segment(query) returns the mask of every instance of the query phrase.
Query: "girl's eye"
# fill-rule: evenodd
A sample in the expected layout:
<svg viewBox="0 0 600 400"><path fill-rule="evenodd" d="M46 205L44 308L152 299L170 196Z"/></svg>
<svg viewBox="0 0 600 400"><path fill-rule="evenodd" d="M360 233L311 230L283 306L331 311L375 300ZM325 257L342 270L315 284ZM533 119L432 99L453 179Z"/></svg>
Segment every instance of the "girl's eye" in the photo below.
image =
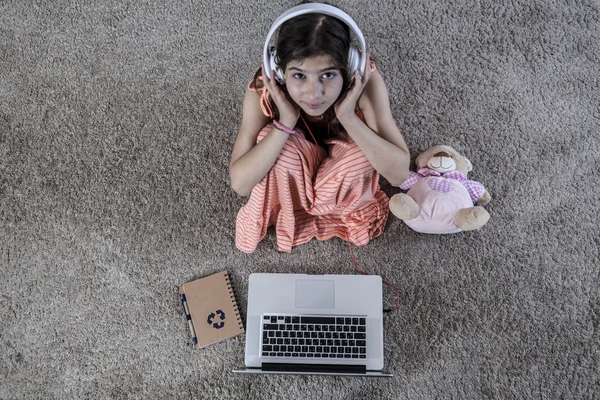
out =
<svg viewBox="0 0 600 400"><path fill-rule="evenodd" d="M337 75L333 72L325 72L327 73L323 74L323 78L326 79L331 79L335 77Z"/></svg>
<svg viewBox="0 0 600 400"><path fill-rule="evenodd" d="M304 77L304 75L300 73L296 73L293 75L294 79L303 79Z"/></svg>

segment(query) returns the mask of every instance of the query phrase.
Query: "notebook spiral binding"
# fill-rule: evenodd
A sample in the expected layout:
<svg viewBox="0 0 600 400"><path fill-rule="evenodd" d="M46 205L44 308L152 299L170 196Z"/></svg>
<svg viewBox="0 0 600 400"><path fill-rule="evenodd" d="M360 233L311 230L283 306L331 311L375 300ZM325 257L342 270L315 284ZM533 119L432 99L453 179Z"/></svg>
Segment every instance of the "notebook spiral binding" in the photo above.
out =
<svg viewBox="0 0 600 400"><path fill-rule="evenodd" d="M230 297L233 301L233 306L236 316L239 327L242 329L244 328L244 324L241 318L239 310L237 304L237 300L235 296L235 286L232 281L228 272L226 273L225 274L225 278L229 292Z"/></svg>

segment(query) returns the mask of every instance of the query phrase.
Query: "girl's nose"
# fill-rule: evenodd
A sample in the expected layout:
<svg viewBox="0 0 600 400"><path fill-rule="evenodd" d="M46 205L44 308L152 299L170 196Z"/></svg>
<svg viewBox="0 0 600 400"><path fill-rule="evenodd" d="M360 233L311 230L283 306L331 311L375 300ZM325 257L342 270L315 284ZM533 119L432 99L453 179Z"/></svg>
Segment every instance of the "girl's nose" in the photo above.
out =
<svg viewBox="0 0 600 400"><path fill-rule="evenodd" d="M308 85L308 91L312 98L318 98L322 96L324 91L324 87L321 81L317 79L310 81Z"/></svg>

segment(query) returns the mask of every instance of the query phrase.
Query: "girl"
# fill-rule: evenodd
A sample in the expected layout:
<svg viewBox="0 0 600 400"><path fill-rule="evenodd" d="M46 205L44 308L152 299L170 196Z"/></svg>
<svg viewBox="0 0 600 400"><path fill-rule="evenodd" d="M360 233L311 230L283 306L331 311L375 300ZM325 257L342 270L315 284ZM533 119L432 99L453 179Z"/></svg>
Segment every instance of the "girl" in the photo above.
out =
<svg viewBox="0 0 600 400"><path fill-rule="evenodd" d="M343 20L325 14L307 13L288 20L280 26L276 44L276 62L284 78L282 83L277 82L275 70L267 77L264 66L256 72L245 94L242 123L231 155L230 170L232 188L241 195L250 195L249 202L238 212L236 224L236 247L245 252L253 252L266 233L268 227L275 225L279 250L290 252L293 246L307 242L313 238L324 240L337 236L360 247L382 233L387 220L389 198L379 189L379 173L394 186L398 186L408 177L409 152L391 114L387 89L373 62L367 63L363 76L356 70L348 71L348 56L351 44L349 27Z"/></svg>

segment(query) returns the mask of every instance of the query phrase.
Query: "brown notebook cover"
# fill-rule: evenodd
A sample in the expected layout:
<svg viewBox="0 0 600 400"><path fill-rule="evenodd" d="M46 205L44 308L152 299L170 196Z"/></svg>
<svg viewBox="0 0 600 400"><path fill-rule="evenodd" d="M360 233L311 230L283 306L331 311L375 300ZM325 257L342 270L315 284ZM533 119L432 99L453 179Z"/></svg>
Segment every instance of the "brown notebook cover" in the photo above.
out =
<svg viewBox="0 0 600 400"><path fill-rule="evenodd" d="M240 317L233 289L227 271L223 271L204 278L183 284L179 289L181 296L181 301L190 329L194 345L198 349L245 332L243 323Z"/></svg>

